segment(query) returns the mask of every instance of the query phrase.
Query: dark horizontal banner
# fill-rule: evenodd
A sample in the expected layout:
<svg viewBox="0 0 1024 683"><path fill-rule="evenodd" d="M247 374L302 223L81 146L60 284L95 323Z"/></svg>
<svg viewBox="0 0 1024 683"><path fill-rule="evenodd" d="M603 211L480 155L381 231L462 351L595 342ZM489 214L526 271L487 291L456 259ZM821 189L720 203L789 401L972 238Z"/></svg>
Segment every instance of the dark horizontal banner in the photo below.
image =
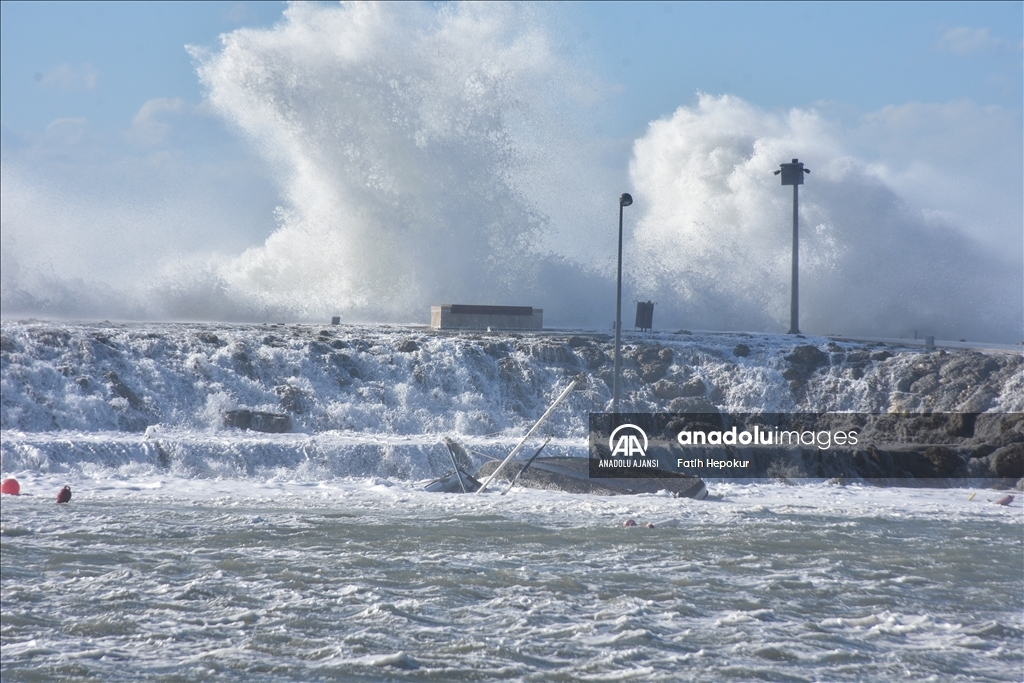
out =
<svg viewBox="0 0 1024 683"><path fill-rule="evenodd" d="M477 315L493 315L516 316L524 316L528 317L533 315L533 308L528 306L469 305L461 304L452 304L450 308L452 314Z"/></svg>
<svg viewBox="0 0 1024 683"><path fill-rule="evenodd" d="M591 413L590 418L589 469L591 478L638 478L691 476L723 478L765 478L964 479L979 478L1018 479L1024 476L1024 413L947 413L913 414L810 413Z"/></svg>

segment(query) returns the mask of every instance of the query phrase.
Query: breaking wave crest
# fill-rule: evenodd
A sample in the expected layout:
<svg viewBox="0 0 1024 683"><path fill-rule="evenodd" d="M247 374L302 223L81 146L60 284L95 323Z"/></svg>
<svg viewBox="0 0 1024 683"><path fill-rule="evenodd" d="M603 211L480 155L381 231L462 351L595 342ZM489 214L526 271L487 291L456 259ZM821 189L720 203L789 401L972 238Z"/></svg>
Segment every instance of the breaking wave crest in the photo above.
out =
<svg viewBox="0 0 1024 683"><path fill-rule="evenodd" d="M736 98L702 95L695 107L681 107L673 116L652 123L646 136L636 142L630 171L641 214L635 236L636 282L641 297L654 297L706 329L787 329L789 318L792 193L771 175L780 163L799 156L813 169L800 195L800 327L820 333L869 333L890 337L933 334L945 338L1018 340L1022 326L1021 261L1017 258L1002 260L947 222L926 219L924 212L908 203L880 177L884 173L852 155L835 127L814 111L794 110L782 116L764 112Z"/></svg>
<svg viewBox="0 0 1024 683"><path fill-rule="evenodd" d="M557 154L561 145L550 136L565 120L564 101L574 96L554 84L579 79L553 52L546 35L526 8L459 5L436 12L426 8L355 4L334 10L311 5L291 5L281 25L271 31L239 31L225 37L222 51L201 57L200 76L216 109L250 138L266 159L280 168L285 204L278 212L279 229L261 246L224 265L220 273L230 288L254 296L270 309L286 309L302 317L320 317L338 311L364 318L422 318L430 303L468 299L484 303L518 301L534 294L542 256L535 251L549 225L530 192L537 176L548 176L538 149Z"/></svg>
<svg viewBox="0 0 1024 683"><path fill-rule="evenodd" d="M341 313L347 322L426 322L429 305L454 302L540 306L549 325L609 329L614 316L616 197L627 189L637 200L626 212L625 299L656 300L655 324L660 328L784 331L788 322L790 193L771 174L780 162L799 156L813 171L802 194L801 327L810 333L938 337L1017 343L1024 325L1019 192L985 214L942 211L949 186L973 196L971 171L947 160L930 165L909 142L900 162L935 180L908 192L891 160L856 143L857 138L903 135L882 113L852 128L813 108L770 113L735 97L705 95L652 124L634 144L628 179L607 160L611 142L593 131L593 114L610 88L558 51L543 7L491 3L442 5L352 3L336 7L302 3L289 6L276 27L225 33L217 50L191 49L212 110L246 140L277 185L279 205L270 228L223 228L237 239L230 247L200 237L217 229L181 229L183 221L205 226L224 210L186 200L113 211L92 196L89 181L45 190L32 183L16 155L4 153L3 315L234 321L322 321ZM1014 117L967 103L929 114L926 106L896 113L927 126L996 131L981 141L993 149L1020 132ZM155 183L132 197L164 196L163 184ZM1002 165L1019 168L1019 143Z"/></svg>

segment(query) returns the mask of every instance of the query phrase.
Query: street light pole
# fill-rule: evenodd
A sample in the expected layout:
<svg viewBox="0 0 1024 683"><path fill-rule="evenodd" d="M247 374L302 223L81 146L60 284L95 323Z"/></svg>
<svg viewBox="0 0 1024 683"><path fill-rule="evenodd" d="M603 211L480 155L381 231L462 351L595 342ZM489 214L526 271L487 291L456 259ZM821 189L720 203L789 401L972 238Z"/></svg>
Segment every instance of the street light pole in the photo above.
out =
<svg viewBox="0 0 1024 683"><path fill-rule="evenodd" d="M792 274L791 297L791 318L789 334L800 334L798 322L799 318L798 271L798 186L804 183L803 175L811 173L798 159L794 158L791 163L784 163L780 165L780 170L774 171L775 175L781 175L782 186L793 185L793 225L792 248Z"/></svg>
<svg viewBox="0 0 1024 683"><path fill-rule="evenodd" d="M623 221L623 208L632 204L632 198L630 194L624 192L619 199L619 217L618 248L616 304L614 368L612 412L617 414L619 410L621 355L621 299L622 265Z"/></svg>
<svg viewBox="0 0 1024 683"><path fill-rule="evenodd" d="M798 325L799 313L799 299L798 294L799 288L798 261L799 263L798 248L798 192L799 184L793 184L793 223L792 246L791 303L791 318L789 334L800 334Z"/></svg>

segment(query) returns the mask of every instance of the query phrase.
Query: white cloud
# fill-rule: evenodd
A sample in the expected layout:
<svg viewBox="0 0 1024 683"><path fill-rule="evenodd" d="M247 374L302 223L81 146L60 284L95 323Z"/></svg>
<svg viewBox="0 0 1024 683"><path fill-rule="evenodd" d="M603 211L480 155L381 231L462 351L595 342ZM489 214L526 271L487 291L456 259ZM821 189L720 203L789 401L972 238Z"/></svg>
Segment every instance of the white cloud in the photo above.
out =
<svg viewBox="0 0 1024 683"><path fill-rule="evenodd" d="M81 63L77 64L61 63L38 75L36 79L41 86L66 92L81 91L91 91L95 89L99 78L100 73L91 63Z"/></svg>
<svg viewBox="0 0 1024 683"><path fill-rule="evenodd" d="M221 14L227 21L239 26L258 22L262 19L260 12L256 10L251 2L235 2Z"/></svg>
<svg viewBox="0 0 1024 683"><path fill-rule="evenodd" d="M167 142L173 125L166 120L182 114L186 107L184 101L179 98L154 98L145 102L133 118L131 126L126 135L131 142L141 147L150 147L160 145Z"/></svg>
<svg viewBox="0 0 1024 683"><path fill-rule="evenodd" d="M49 123L44 132L44 139L46 143L55 147L66 147L79 145L88 133L88 121L83 118L59 118Z"/></svg>
<svg viewBox="0 0 1024 683"><path fill-rule="evenodd" d="M959 55L967 55L992 51L1005 47L1012 47L1011 43L1002 39L992 36L988 28L974 28L962 26L947 29L939 39L938 46L940 50Z"/></svg>

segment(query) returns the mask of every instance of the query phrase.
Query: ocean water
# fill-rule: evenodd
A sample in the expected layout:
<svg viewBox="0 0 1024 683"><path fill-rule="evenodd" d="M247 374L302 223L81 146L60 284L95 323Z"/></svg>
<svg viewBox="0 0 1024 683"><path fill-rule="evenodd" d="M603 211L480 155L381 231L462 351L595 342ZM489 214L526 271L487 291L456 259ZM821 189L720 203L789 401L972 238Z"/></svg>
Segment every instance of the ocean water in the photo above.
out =
<svg viewBox="0 0 1024 683"><path fill-rule="evenodd" d="M735 680L1020 681L1024 672L1024 513L1020 497L1004 508L992 489L883 488L861 485L709 482L710 499L697 501L661 495L601 497L517 488L505 495L426 494L419 483L450 468L442 437L456 437L478 462L505 454L575 374L587 373L587 386L572 393L537 438L554 435L546 453L585 456L587 413L608 407L611 340L596 333L444 334L411 327L360 326L2 323L0 471L21 481L22 495L0 499L0 677L5 681L84 680ZM627 334L624 403L634 410L665 410L671 401L655 394L651 372L679 385L703 387L701 400L725 410L1022 410L1024 391L1020 355L763 334ZM293 425L289 433L265 434L224 427L224 411L242 409L285 413ZM786 380L787 356L797 343L814 345L829 358L803 381ZM55 493L66 483L74 490L70 505L55 505ZM750 347L747 357L732 354L738 342ZM627 518L655 527L623 528Z"/></svg>
<svg viewBox="0 0 1024 683"><path fill-rule="evenodd" d="M1024 668L1023 509L994 505L994 492L958 490L886 489L856 486L753 484L711 484L713 499L700 501L659 496L598 497L519 489L507 495L426 494L408 482L371 478L299 483L282 478L257 481L146 476L71 479L75 497L67 507L53 504L54 493L68 478L42 474L22 479L25 496L4 498L2 518L2 672L4 681L79 680L552 680L1019 681ZM654 523L656 528L622 528L627 518Z"/></svg>

